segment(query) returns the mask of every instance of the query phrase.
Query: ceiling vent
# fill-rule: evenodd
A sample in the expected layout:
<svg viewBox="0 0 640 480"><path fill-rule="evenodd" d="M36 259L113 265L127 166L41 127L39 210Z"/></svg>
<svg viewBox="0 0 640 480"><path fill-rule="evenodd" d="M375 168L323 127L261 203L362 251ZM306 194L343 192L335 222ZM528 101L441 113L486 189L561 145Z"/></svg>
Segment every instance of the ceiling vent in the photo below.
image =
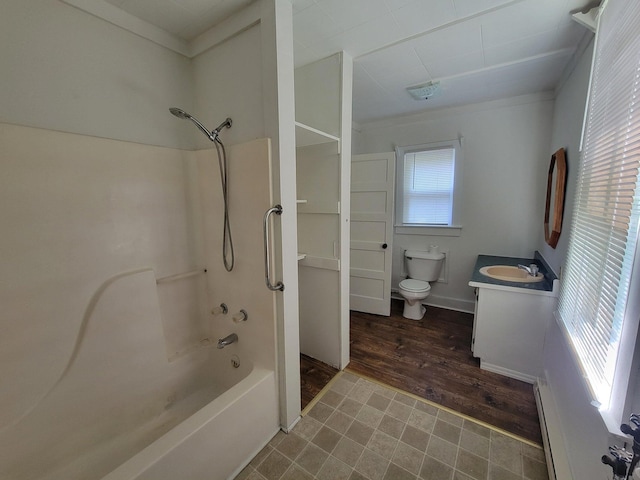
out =
<svg viewBox="0 0 640 480"><path fill-rule="evenodd" d="M416 100L427 100L437 95L440 91L440 82L429 82L424 84L412 87L407 88L408 93Z"/></svg>

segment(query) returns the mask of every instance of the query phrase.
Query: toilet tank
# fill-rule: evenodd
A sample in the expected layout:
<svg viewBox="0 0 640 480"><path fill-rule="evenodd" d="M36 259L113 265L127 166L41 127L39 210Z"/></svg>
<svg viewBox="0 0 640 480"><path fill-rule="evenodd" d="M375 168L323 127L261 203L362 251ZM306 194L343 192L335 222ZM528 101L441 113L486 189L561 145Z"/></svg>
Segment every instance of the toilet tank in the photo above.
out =
<svg viewBox="0 0 640 480"><path fill-rule="evenodd" d="M407 269L409 278L429 282L434 282L439 278L445 255L440 252L429 252L410 250L406 250L404 254L406 261Z"/></svg>

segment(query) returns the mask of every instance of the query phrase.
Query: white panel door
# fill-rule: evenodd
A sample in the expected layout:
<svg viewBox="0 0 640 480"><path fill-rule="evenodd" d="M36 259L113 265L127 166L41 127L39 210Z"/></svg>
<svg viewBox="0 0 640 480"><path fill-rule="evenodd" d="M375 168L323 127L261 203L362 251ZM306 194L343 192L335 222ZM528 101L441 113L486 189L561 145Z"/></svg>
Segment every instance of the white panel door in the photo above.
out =
<svg viewBox="0 0 640 480"><path fill-rule="evenodd" d="M350 283L350 310L390 316L393 222L393 207L395 164L395 152L374 154L358 155L352 156L351 173L351 218Z"/></svg>

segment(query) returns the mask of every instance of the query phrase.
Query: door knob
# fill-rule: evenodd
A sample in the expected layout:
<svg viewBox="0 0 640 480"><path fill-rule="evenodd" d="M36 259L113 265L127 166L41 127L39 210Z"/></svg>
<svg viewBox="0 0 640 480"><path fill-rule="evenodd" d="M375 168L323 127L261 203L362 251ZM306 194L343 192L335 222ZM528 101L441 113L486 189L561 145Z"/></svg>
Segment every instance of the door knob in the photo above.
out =
<svg viewBox="0 0 640 480"><path fill-rule="evenodd" d="M381 245L382 249L387 249L387 245L388 247L387 243L384 243Z"/></svg>

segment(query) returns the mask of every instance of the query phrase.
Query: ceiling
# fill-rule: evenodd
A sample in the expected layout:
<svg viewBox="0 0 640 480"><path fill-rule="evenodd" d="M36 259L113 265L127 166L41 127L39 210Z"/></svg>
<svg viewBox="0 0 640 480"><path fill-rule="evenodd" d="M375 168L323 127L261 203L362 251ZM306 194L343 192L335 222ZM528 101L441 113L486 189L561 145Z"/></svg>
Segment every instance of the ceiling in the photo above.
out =
<svg viewBox="0 0 640 480"><path fill-rule="evenodd" d="M292 0L295 64L301 66L343 50L354 57L353 121L363 123L387 117L418 113L425 110L478 102L506 97L553 90L562 79L563 72L584 36L593 34L583 26L572 20L571 13L595 4L593 0ZM188 42L254 0L105 0L113 5ZM439 93L427 100L413 100L405 88L432 81L440 83Z"/></svg>

